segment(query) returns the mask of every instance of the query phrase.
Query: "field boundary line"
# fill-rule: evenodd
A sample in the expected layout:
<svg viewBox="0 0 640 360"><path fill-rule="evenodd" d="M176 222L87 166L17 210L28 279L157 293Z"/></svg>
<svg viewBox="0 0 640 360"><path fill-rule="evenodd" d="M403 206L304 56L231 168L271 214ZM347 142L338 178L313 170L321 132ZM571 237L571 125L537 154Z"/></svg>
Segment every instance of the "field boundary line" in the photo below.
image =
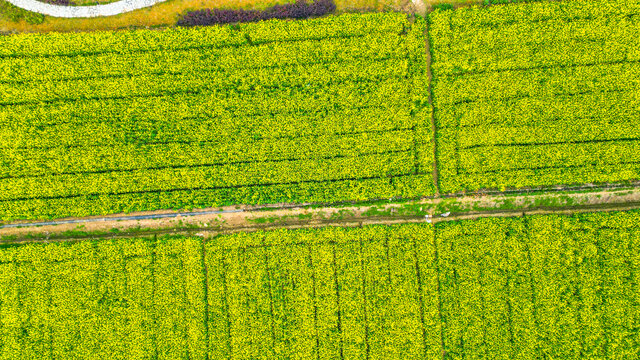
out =
<svg viewBox="0 0 640 360"><path fill-rule="evenodd" d="M353 131L331 132L325 132L294 134L271 136L250 137L244 134L238 139L252 143L258 143L263 141L296 140L303 138L313 138L333 136L346 137L351 136L375 134L385 134L397 132L408 132L413 131L414 126L408 127L397 126L386 129L365 129ZM111 148L122 147L123 143L83 143L59 146L0 146L0 151L5 150L46 150L96 148ZM218 139L208 139L194 138L192 139L184 138L189 140L163 141L152 141L141 143L130 142L123 145L132 145L148 147L171 145L177 145L210 144L220 140ZM214 120L215 118L196 119L196 121L207 120ZM192 120L188 116L178 120ZM79 125L78 123L64 123L62 124ZM51 175L62 174L69 174L67 173L57 173ZM95 171L87 173L96 173L101 171ZM58 126L57 123L52 126ZM162 168L170 167L169 165Z"/></svg>
<svg viewBox="0 0 640 360"><path fill-rule="evenodd" d="M469 98L460 100L456 100L452 102L447 102L443 103L443 107L454 107L463 104L472 104L484 101L493 101L497 100L502 101L508 101L524 99L535 98L540 99L540 92L536 93L518 93L518 94L500 97L478 97L470 99ZM550 96L557 97L567 97L580 96L590 94L597 94L599 95L613 93L621 93L633 91L635 89L629 88L616 88L618 89L602 90L597 91L595 90L586 90L573 93L564 93L562 92L549 94Z"/></svg>
<svg viewBox="0 0 640 360"><path fill-rule="evenodd" d="M77 76L65 78L45 78L17 80L0 80L0 84L24 84L56 82L65 82L95 80L118 78L136 77L149 76L161 76L166 75L170 76L191 75L195 71L205 73L219 73L228 74L230 70L237 71L237 72L255 70L268 70L297 67L300 66L307 66L335 64L335 65L355 63L359 60L370 59L370 57L356 55L351 58L331 60L324 59L320 60L294 63L294 62L277 65L260 66L254 65L233 68L215 67L190 69L186 69L182 71L174 71L170 70L146 72L139 70L141 72L135 73L119 72L102 75L97 75ZM404 57L391 55L374 59L377 61L382 62L393 60L400 60ZM159 50L156 52L172 52L172 50ZM90 57L94 55L86 56L78 55L78 57ZM198 49L186 49L183 51L190 51ZM176 52L184 50L176 50ZM217 58L225 56L221 55Z"/></svg>
<svg viewBox="0 0 640 360"><path fill-rule="evenodd" d="M579 140L557 141L524 143L524 142L507 143L477 144L459 147L459 150L469 150L490 147L504 148L507 147L536 147L543 146L566 145L600 144L604 143L619 142L623 143L628 142L635 142L640 141L640 137L636 136L634 137L623 137L611 139L601 139Z"/></svg>
<svg viewBox="0 0 640 360"><path fill-rule="evenodd" d="M228 277L227 258L226 249L220 248L221 254L221 260L222 275L224 294L224 304L225 318L227 338L227 346L228 356L230 360L232 353L232 342L231 319L231 315L229 301Z"/></svg>
<svg viewBox="0 0 640 360"><path fill-rule="evenodd" d="M155 234L153 237L153 249L151 253L151 273L152 289L151 293L152 303L155 308L156 300L156 288L158 285L156 280L157 272L156 270L157 266L157 253L158 243L157 237ZM155 332L153 332L153 338L152 336L153 344L154 358L158 360L158 334ZM153 324L154 328L157 328L158 318L159 318L158 314L154 310L153 317ZM94 252L95 250L95 243L94 245Z"/></svg>
<svg viewBox="0 0 640 360"><path fill-rule="evenodd" d="M205 357L206 360L209 360L209 341L210 337L209 332L209 296L208 292L209 288L209 278L207 262L207 256L205 240L203 237L201 241L202 257L203 273L204 277L203 281L204 289L204 296L205 318L205 333L207 345Z"/></svg>
<svg viewBox="0 0 640 360"><path fill-rule="evenodd" d="M315 179L301 180L297 181L248 184L209 187L203 186L166 189L140 190L135 190L118 193L111 193L107 192L99 193L73 194L69 194L61 196L40 196L25 198L4 199L0 200L1 204L20 202L22 201L29 202L47 200L64 200L81 198L85 198L93 196L100 196L123 197L128 195L159 194L200 191L211 191L232 189L253 188L265 188L281 186L298 186L302 184L313 184L325 186L336 183L345 183L357 181L372 180L376 180L380 181L401 178L409 178L416 175L412 173L400 173L402 174L389 175L385 176L384 174L369 176L351 178ZM409 151L395 152L387 154L375 154L366 156L390 156L397 153L411 153L410 149Z"/></svg>
<svg viewBox="0 0 640 360"><path fill-rule="evenodd" d="M441 354L441 358L444 359L446 355L445 347L444 342L444 329L442 307L442 293L440 275L441 272L439 260L439 256L436 237L437 235L434 228L432 244L434 253L434 262L436 269L436 275L437 285L436 291L438 298L438 321L440 337Z"/></svg>
<svg viewBox="0 0 640 360"><path fill-rule="evenodd" d="M465 176L470 177L474 176L475 177L481 176L484 174L495 174L516 173L521 172L545 170L549 171L565 169L568 172L575 169L586 168L593 168L597 169L600 168L624 165L631 165L631 166L640 164L640 161L621 161L617 163L603 163L599 164L594 162L581 164L559 165L540 166L528 167L523 167L507 169L503 169L497 168L484 170L483 172L475 172L463 171L458 173L458 176L463 177Z"/></svg>
<svg viewBox="0 0 640 360"><path fill-rule="evenodd" d="M423 346L424 350L423 355L425 358L428 350L427 341L427 335L425 323L425 311L424 296L423 292L424 290L422 282L422 275L419 262L418 251L418 243L416 239L414 239L413 242L414 251L413 252L415 264L415 269L417 284L419 309L420 315L420 322L423 341Z"/></svg>
<svg viewBox="0 0 640 360"><path fill-rule="evenodd" d="M436 133L437 130L435 120L435 107L433 103L433 82L432 61L429 26L429 19L428 16L425 20L425 28L424 32L425 42L425 49L428 83L428 103L430 107L431 138L433 153L433 180L436 198L440 196L439 177L437 156Z"/></svg>
<svg viewBox="0 0 640 360"><path fill-rule="evenodd" d="M505 72L514 72L536 70L546 70L561 69L583 67L590 67L614 65L625 64L635 64L640 63L640 60L617 60L613 61L608 61L578 64L568 64L546 65L535 66L529 67L513 68L491 69L493 70L477 71L476 70L457 73L447 73L441 74L438 76L445 78L458 78L476 75L482 75Z"/></svg>
<svg viewBox="0 0 640 360"><path fill-rule="evenodd" d="M90 171L67 171L49 174L21 175L4 177L0 175L0 180L10 181L21 179L31 179L46 178L67 177L74 176L78 177L106 175L114 173L135 173L169 171L173 169L190 169L211 168L239 165L251 165L255 164L268 165L280 163L325 160L352 159L356 159L379 155L399 155L414 152L411 148L404 149L363 152L356 154L337 154L325 156L312 157L291 157L267 160L244 160L224 162L218 162L202 163L179 165L178 164L128 169L106 169ZM261 184L250 184L248 185L236 185L239 186L253 186ZM0 201L14 201L11 199L8 200L4 199ZM200 144L196 140L193 144ZM17 200L26 200L24 197ZM412 172L406 175L413 175ZM59 197L64 199L64 196Z"/></svg>
<svg viewBox="0 0 640 360"><path fill-rule="evenodd" d="M276 323L274 308L273 291L273 286L274 278L272 275L272 270L270 266L269 256L270 254L270 249L266 247L265 241L265 237L262 235L262 245L265 246L261 249L264 253L264 257L265 269L268 286L269 309L270 319L271 336L272 346L272 350L275 350L276 340L275 321Z"/></svg>
<svg viewBox="0 0 640 360"><path fill-rule="evenodd" d="M365 352L366 360L370 360L370 334L368 310L367 293L367 271L365 268L365 254L363 248L363 243L362 239L358 239L359 245L360 270L362 274L362 292L363 300L362 307L363 305L364 322L364 340ZM357 227L361 228L362 224Z"/></svg>
<svg viewBox="0 0 640 360"><path fill-rule="evenodd" d="M336 297L337 323L338 332L340 336L339 346L340 360L344 360L344 332L342 324L342 314L341 310L342 308L340 298L340 289L338 277L338 270L336 250L336 245L335 243L331 245L332 251L332 262L334 286Z"/></svg>
<svg viewBox="0 0 640 360"><path fill-rule="evenodd" d="M474 130L480 128L503 126L508 126L509 128L518 129L528 128L538 126L547 126L557 124L559 117L555 116L556 117L547 117L537 122L524 122L511 124L489 121L479 124L470 124L450 125L444 124L439 127L443 129L455 129L457 128ZM633 116L629 117L628 116L626 121L617 121L614 125L627 124L635 124L635 118ZM582 116L571 119L574 120L599 120L597 116ZM616 117L617 120L620 117Z"/></svg>
<svg viewBox="0 0 640 360"><path fill-rule="evenodd" d="M339 39L358 38L366 37L369 33L364 33L360 34L354 33L355 34L335 35L331 35L323 37L311 37L274 40L254 41L252 45L245 42L237 43L231 43L211 44L196 46L190 46L171 48L158 48L154 49L148 48L141 48L129 51L129 53L135 53L173 51L210 49L237 48L247 46L256 46L265 44L278 43L287 43L307 41L318 41ZM119 52L112 50L101 50L99 51L88 51L72 53L35 54L22 53L16 54L0 54L0 59L9 58L25 58L48 57L65 57L88 56L111 54L119 54ZM389 34L393 31L375 31L375 34Z"/></svg>
<svg viewBox="0 0 640 360"><path fill-rule="evenodd" d="M104 94L90 97L83 97L79 94L75 94L71 97L52 97L55 93L48 98L37 100L35 98L17 101L0 102L0 107L19 106L40 106L55 103L73 103L81 101L96 100L100 101L121 99L127 101L138 98L148 98L168 96L169 97L184 94L190 95L211 94L215 94L209 83L204 85L201 81L200 85L197 84L188 89L186 85L182 88L171 90L156 84L157 88L144 89L137 93L132 93L123 95L117 92ZM389 83L402 77L402 75L382 75L369 78L360 78L353 80L341 79L337 78L321 84L323 88L330 88L335 85L349 82L356 87L368 83ZM304 90L304 85L302 82L297 84L293 83L289 85L288 89ZM225 90L225 91L237 89L236 85L232 84L218 87L219 91ZM272 89L277 90L281 88L282 82L279 86L273 85L268 85L260 86L264 90L268 90ZM193 76L187 80L196 82L200 80ZM137 75L134 77L142 77L145 75ZM166 83L171 83L168 79ZM372 92L371 94L376 94L376 92Z"/></svg>
<svg viewBox="0 0 640 360"><path fill-rule="evenodd" d="M316 269L313 262L313 257L312 244L306 244L308 255L309 262L308 264L310 268L311 276L313 287L312 295L313 299L314 317L314 329L316 353L316 360L320 360L320 356L319 352L320 348L320 344L318 324L318 303L317 290Z"/></svg>

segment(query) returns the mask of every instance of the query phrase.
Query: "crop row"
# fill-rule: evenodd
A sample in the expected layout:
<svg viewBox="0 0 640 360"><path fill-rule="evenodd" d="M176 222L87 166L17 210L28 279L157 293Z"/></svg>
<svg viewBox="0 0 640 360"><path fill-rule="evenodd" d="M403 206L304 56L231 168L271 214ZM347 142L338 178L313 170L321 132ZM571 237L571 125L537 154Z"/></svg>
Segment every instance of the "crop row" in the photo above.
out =
<svg viewBox="0 0 640 360"><path fill-rule="evenodd" d="M434 82L434 100L437 105L456 104L485 100L506 100L523 97L553 98L558 95L578 94L617 91L631 91L640 87L640 62L629 62L616 64L601 64L590 66L543 68L523 71L514 70L499 72L476 74L452 78L436 78Z"/></svg>
<svg viewBox="0 0 640 360"><path fill-rule="evenodd" d="M485 72L535 67L543 67L595 64L605 62L640 60L640 52L634 44L640 33L640 16L589 19L568 23L561 18L543 23L518 23L480 31L475 28L469 28L467 32L453 31L437 27L429 32L435 46L439 50L433 68L435 74L443 76L471 72ZM446 58L448 61L438 63L438 58Z"/></svg>
<svg viewBox="0 0 640 360"><path fill-rule="evenodd" d="M486 147L459 150L460 164L459 162L460 173L480 173L496 171L505 171L521 169L564 167L570 168L587 165L612 165L638 161L633 155L640 153L640 138L627 141L618 140L598 142L572 143L529 145L490 146Z"/></svg>
<svg viewBox="0 0 640 360"><path fill-rule="evenodd" d="M492 171L479 174L472 174L458 173L455 168L440 169L441 180L440 185L441 191L453 192L462 189L474 190L485 189L498 189L504 191L508 187L516 188L537 187L556 187L560 184L571 186L577 186L585 184L601 184L628 183L637 181L640 170L640 165L634 160L625 160L614 164L586 164L578 166L568 167L564 165L558 166L549 166L542 164L537 167L504 171Z"/></svg>
<svg viewBox="0 0 640 360"><path fill-rule="evenodd" d="M437 137L439 164L440 187L442 192L455 192L464 189L471 190L488 189L503 189L508 186L518 188L537 186L549 186L561 184L576 185L587 183L609 183L633 181L637 179L640 166L635 156L638 151L638 141L632 139L595 142L525 145L487 146L465 149L456 149L458 132L440 130Z"/></svg>
<svg viewBox="0 0 640 360"><path fill-rule="evenodd" d="M245 163L328 158L337 157L351 157L383 151L392 152L413 150L414 140L411 130L405 130L347 134L339 136L329 135L306 137L265 139L261 140L239 139L231 135L211 139L205 142L136 144L122 144L103 146L39 149L35 153L33 148L15 149L1 149L0 177L47 176L64 173L123 171L151 168L179 166L201 166L211 164Z"/></svg>
<svg viewBox="0 0 640 360"><path fill-rule="evenodd" d="M580 0L568 3L542 2L503 6L465 8L454 11L437 11L430 15L437 23L439 27L450 27L452 32L465 31L471 28L484 30L493 28L493 29L520 23L542 23L562 20L569 24L575 21L596 19L604 17L613 17L635 15L640 15L640 5L635 1L601 0L587 1Z"/></svg>
<svg viewBox="0 0 640 360"><path fill-rule="evenodd" d="M142 75L152 73L188 73L197 71L220 72L238 71L243 69L262 68L275 68L289 66L298 67L305 64L345 62L364 58L368 60L404 57L406 53L400 45L403 41L403 36L394 33L370 34L360 37L301 41L297 42L277 42L238 48L222 48L175 50L133 53L126 56L112 53L77 56L66 58L7 58L0 63L0 81L7 82L46 81L75 78L91 78Z"/></svg>
<svg viewBox="0 0 640 360"><path fill-rule="evenodd" d="M219 93L242 94L246 92L252 94L259 90L258 96L262 96L266 93L297 87L316 92L325 87L348 81L352 83L370 81L381 81L406 74L407 59L392 59L384 61L375 61L368 60L347 64L343 63L319 64L304 66L238 70L233 72L198 72L179 74L168 73L125 77L51 81L34 83L4 84L0 85L0 92L2 96L2 104L7 105L23 103L33 103L66 100L101 98L125 98L137 96L152 96L158 94L209 91Z"/></svg>
<svg viewBox="0 0 640 360"><path fill-rule="evenodd" d="M383 14L344 14L337 16L300 21L274 20L256 23L240 24L236 26L223 26L192 28L174 28L159 30L101 31L87 33L63 33L30 34L0 38L0 57L32 57L69 56L108 53L124 55L137 52L219 47L235 47L248 46L270 42L301 41L312 39L339 38L354 36L363 36L374 33L400 32L403 26L408 24L406 14L388 12Z"/></svg>
<svg viewBox="0 0 640 360"><path fill-rule="evenodd" d="M501 99L496 100L490 99L452 106L439 106L436 111L437 128L459 127L465 131L473 128L492 127L516 128L530 126L560 126L562 120L568 129L573 129L572 123L576 124L581 123L585 118L597 122L623 123L640 115L640 97L637 91L626 91L616 92L614 96L607 92L598 92L575 95L565 95L555 96L551 102L549 98L540 98L528 97L505 100ZM590 124L580 124L585 127ZM607 131L615 131L613 128Z"/></svg>
<svg viewBox="0 0 640 360"><path fill-rule="evenodd" d="M266 359L294 357L305 359L378 358L436 359L447 358L541 359L548 358L638 358L637 324L640 319L640 238L638 211L613 213L592 213L569 216L546 215L516 218L490 218L428 224L267 231L221 235L209 240L176 237L4 246L0 250L0 307L5 315L1 324L0 359L31 355L44 359L83 355L88 359L117 355L125 358L194 359L217 358Z"/></svg>
<svg viewBox="0 0 640 360"><path fill-rule="evenodd" d="M516 126L509 126L499 125L467 128L462 130L463 136L459 137L458 145L460 149L469 149L493 146L503 146L515 145L519 146L532 145L613 141L620 139L633 139L640 138L640 130L637 125L637 117L616 118L615 121L593 117L587 117L583 123L562 124L552 121L539 121L534 125Z"/></svg>
<svg viewBox="0 0 640 360"><path fill-rule="evenodd" d="M106 98L66 100L35 106L31 104L18 104L0 107L0 121L3 129L20 132L29 129L41 131L51 126L70 124L78 125L90 123L94 126L107 122L119 127L130 128L136 126L138 120L151 127L166 126L170 122L188 121L188 127L195 126L194 121L201 120L201 125L219 118L222 128L228 128L237 121L240 127L265 131L259 126L267 126L268 122L282 117L287 132L305 134L320 131L300 128L292 129L293 116L298 116L302 120L326 116L351 127L366 125L347 125L361 109L375 107L391 112L405 113L413 107L407 100L408 87L398 81L389 81L375 86L367 82L351 82L347 81L327 88L317 93L306 88L276 89L267 94L270 101L258 101L264 97L264 92L258 91L239 93L229 88L223 93L212 91L188 92L128 98ZM278 133L286 131L272 125L272 131ZM143 138L153 137L153 132L138 135ZM257 116L264 120L252 125ZM386 103L381 105L382 99L386 99ZM343 119L337 120L344 113Z"/></svg>
<svg viewBox="0 0 640 360"><path fill-rule="evenodd" d="M205 101L206 95L192 97L197 101L175 104L177 99L143 98L130 102L120 100L98 101L82 106L78 105L78 112L91 108L95 117L82 122L77 122L80 118L74 116L59 124L17 123L0 127L0 152L7 156L20 153L20 149L41 149L101 146L114 146L118 144L134 143L139 145L148 144L206 142L222 142L232 137L238 142L278 139L291 139L299 137L324 137L336 134L348 134L370 133L408 129L416 126L416 121L411 115L408 106L387 108L380 106L353 107L334 109L319 109L315 111L278 113L240 117L229 111L211 104L211 113L204 113L201 101ZM113 108L122 108L133 103L155 104L159 107L145 111L133 111L118 117L103 106L108 103ZM98 122L99 119L111 119L110 123ZM298 126L301 122L309 125L304 127ZM353 117L362 121L353 122Z"/></svg>
<svg viewBox="0 0 640 360"><path fill-rule="evenodd" d="M267 163L235 163L212 166L176 167L122 171L53 175L42 177L6 178L0 180L0 201L20 199L64 197L95 194L116 194L136 192L163 191L178 189L199 189L306 182L393 176L410 174L414 169L414 152L387 152L383 150L378 153L365 154L355 157L322 158L302 160L271 161Z"/></svg>
<svg viewBox="0 0 640 360"><path fill-rule="evenodd" d="M237 117L230 113L221 111L204 118L195 106L195 114L174 114L180 107L159 109L153 114L128 114L129 118L124 117L114 118L112 123L64 123L48 126L33 124L29 126L0 128L0 143L5 144L0 151L6 156L13 154L20 154L21 149L41 149L106 146L114 146L121 144L134 143L139 145L173 143L222 142L232 137L238 142L272 141L276 139L290 140L300 137L325 137L336 134L343 135L351 135L408 129L417 125L407 109L400 107L390 109L378 106L371 106L359 108L346 108L339 111L322 110L307 113L299 112ZM307 123L308 127L299 127L300 122ZM363 120L358 122L352 122L353 117ZM159 118L162 114L168 114L167 118ZM101 112L97 109L95 115L99 116ZM135 116L136 121L130 121Z"/></svg>

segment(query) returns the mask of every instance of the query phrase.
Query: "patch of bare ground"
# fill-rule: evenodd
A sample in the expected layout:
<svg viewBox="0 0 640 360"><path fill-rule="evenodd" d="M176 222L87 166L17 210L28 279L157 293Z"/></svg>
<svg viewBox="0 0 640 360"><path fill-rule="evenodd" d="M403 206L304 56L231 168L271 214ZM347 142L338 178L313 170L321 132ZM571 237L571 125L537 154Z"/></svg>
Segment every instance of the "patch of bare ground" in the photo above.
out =
<svg viewBox="0 0 640 360"><path fill-rule="evenodd" d="M635 203L611 204L601 204L597 206L579 206L568 208L544 208L529 210L492 210L455 214L445 218L441 217L432 219L434 223L445 221L474 220L474 219L494 217L515 217L529 215L546 215L553 214L570 215L578 213L597 212L626 211L640 209L640 202Z"/></svg>
<svg viewBox="0 0 640 360"><path fill-rule="evenodd" d="M424 16L427 12L427 5L426 5L424 0L412 0L412 11L416 13L417 14L422 15Z"/></svg>

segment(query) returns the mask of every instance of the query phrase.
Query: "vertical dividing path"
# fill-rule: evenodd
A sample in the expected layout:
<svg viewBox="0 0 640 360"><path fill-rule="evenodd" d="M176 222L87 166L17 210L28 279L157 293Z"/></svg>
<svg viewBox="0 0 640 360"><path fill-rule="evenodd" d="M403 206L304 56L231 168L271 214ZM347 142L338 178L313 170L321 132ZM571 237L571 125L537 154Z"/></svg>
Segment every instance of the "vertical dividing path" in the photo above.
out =
<svg viewBox="0 0 640 360"><path fill-rule="evenodd" d="M340 334L340 348L339 346L340 354L340 360L344 360L344 334L342 325L342 321L340 301L340 293L338 280L337 267L337 261L335 245L334 243L331 247L332 248L333 258L332 269L333 267L333 278L335 286L336 303L337 315L337 327Z"/></svg>
<svg viewBox="0 0 640 360"><path fill-rule="evenodd" d="M430 116L432 133L433 155L433 179L436 197L440 196L440 192L438 180L437 152L436 135L435 112L435 108L433 104L433 95L432 86L433 76L431 67L432 59L430 46L429 27L429 17L426 18L425 39L425 47L427 63L428 87L428 103L430 107Z"/></svg>
<svg viewBox="0 0 640 360"><path fill-rule="evenodd" d="M314 326L316 345L316 350L315 348L316 355L316 359L320 360L320 351L319 353L320 346L320 342L318 326L318 302L317 289L316 272L314 266L312 248L310 244L306 246L308 253L308 265L310 269L311 273L313 290L312 295L313 300L314 320Z"/></svg>
<svg viewBox="0 0 640 360"><path fill-rule="evenodd" d="M204 303L205 313L204 315L205 319L205 333L207 337L207 347L205 357L205 359L209 360L209 351L210 347L208 339L209 329L209 303L208 301L209 297L208 293L209 285L209 279L207 263L206 258L206 253L207 255L206 248L205 240L203 237L202 242L202 266L204 274L204 279L203 283L204 287L204 293L205 299Z"/></svg>
<svg viewBox="0 0 640 360"><path fill-rule="evenodd" d="M433 233L432 240L433 262L433 266L435 269L436 289L437 301L437 324L439 331L439 340L441 356L443 358L445 358L444 334L443 336L444 329L442 307L442 298L440 274L439 258L437 244L437 234ZM416 266L419 271L418 264L416 260ZM416 255L417 253L417 240L416 242ZM425 343L426 341L426 332L425 334Z"/></svg>

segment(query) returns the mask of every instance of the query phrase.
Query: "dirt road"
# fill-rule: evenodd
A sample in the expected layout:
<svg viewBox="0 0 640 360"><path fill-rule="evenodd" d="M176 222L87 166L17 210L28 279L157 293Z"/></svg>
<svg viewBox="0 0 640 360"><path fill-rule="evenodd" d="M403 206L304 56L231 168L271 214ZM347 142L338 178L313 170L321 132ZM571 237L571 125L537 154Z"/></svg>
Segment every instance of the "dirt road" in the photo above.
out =
<svg viewBox="0 0 640 360"><path fill-rule="evenodd" d="M426 199L397 203L316 207L287 205L281 204L279 208L253 207L231 207L220 209L205 209L187 212L162 211L77 219L63 219L51 222L10 224L0 227L0 241L5 242L34 240L75 239L94 237L135 236L169 233L185 233L207 235L240 231L252 231L261 229L330 226L356 226L370 224L387 224L407 222L434 222L495 216L518 216L523 214L569 213L584 211L603 211L640 209L640 187L613 191L606 190L566 193L519 195L513 196L503 195L465 196L449 198Z"/></svg>

